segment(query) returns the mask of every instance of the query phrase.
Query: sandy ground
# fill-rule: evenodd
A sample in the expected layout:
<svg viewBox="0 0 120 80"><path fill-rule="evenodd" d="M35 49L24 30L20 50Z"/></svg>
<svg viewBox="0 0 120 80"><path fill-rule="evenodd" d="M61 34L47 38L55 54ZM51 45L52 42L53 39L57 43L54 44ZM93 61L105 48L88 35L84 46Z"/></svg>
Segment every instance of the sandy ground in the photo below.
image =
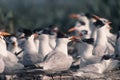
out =
<svg viewBox="0 0 120 80"><path fill-rule="evenodd" d="M54 76L50 75L52 76L48 75L50 76L43 75L45 76L42 75L34 74L24 74L19 76L19 77L12 79L13 80L120 80L120 70L114 70L116 71L112 71L104 73L104 77L96 78L82 77L74 77L66 74Z"/></svg>

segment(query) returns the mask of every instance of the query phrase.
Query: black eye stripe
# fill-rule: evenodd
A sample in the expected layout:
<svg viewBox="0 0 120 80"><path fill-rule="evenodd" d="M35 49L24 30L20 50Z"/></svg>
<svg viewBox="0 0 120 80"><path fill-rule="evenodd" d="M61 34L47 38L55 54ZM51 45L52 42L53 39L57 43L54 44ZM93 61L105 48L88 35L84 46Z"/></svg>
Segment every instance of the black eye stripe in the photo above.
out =
<svg viewBox="0 0 120 80"><path fill-rule="evenodd" d="M90 38L88 39L84 39L81 41L88 43L89 44L93 44L94 42L94 38Z"/></svg>
<svg viewBox="0 0 120 80"><path fill-rule="evenodd" d="M69 36L61 32L58 32L57 34L57 38L68 38Z"/></svg>
<svg viewBox="0 0 120 80"><path fill-rule="evenodd" d="M85 22L81 21L78 22L82 25L85 25Z"/></svg>
<svg viewBox="0 0 120 80"><path fill-rule="evenodd" d="M97 27L99 27L97 26L101 27L105 25L102 21L98 20L93 24Z"/></svg>

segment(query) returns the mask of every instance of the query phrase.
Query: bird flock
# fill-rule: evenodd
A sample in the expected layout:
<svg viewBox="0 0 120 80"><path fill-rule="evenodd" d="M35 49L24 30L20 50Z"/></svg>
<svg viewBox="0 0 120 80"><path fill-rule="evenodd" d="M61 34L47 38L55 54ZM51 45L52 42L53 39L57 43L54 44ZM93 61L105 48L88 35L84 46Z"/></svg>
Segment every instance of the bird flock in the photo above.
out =
<svg viewBox="0 0 120 80"><path fill-rule="evenodd" d="M120 32L118 31L116 35L111 33L110 30L112 29L110 26L110 21L104 18L98 17L100 16L93 15L86 13L82 13L78 14L71 14L70 17L72 19L76 19L75 25L66 32L66 34L62 32L58 26L56 25L51 25L47 27L34 29L35 30L23 29L18 29L16 33L17 34L11 34L0 30L0 78L1 80L6 78L6 80L9 80L13 74L15 78L21 76L17 74L23 74L28 72L32 74L33 76L34 74L31 73L37 73L37 71L39 75L44 75L42 76L49 74L49 75L58 74L56 73L62 74L66 71L70 72L72 76L84 77L97 78L103 76L104 72L107 72L119 68L120 47L120 40L119 35L120 37ZM71 53L69 53L70 47L74 48L73 49ZM71 42L72 44L74 41L74 45L67 45Z"/></svg>

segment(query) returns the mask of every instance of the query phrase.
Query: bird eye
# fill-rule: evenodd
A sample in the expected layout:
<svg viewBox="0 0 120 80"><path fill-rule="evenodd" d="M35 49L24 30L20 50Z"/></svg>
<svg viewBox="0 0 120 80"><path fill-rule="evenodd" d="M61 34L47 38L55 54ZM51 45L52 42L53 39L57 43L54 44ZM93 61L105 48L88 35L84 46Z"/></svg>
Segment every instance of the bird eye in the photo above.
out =
<svg viewBox="0 0 120 80"><path fill-rule="evenodd" d="M6 41L6 38L2 37L4 38L2 39Z"/></svg>
<svg viewBox="0 0 120 80"><path fill-rule="evenodd" d="M86 30L82 30L81 33L87 35L88 33L88 31Z"/></svg>
<svg viewBox="0 0 120 80"><path fill-rule="evenodd" d="M103 19L103 23L106 23L105 19L104 21Z"/></svg>

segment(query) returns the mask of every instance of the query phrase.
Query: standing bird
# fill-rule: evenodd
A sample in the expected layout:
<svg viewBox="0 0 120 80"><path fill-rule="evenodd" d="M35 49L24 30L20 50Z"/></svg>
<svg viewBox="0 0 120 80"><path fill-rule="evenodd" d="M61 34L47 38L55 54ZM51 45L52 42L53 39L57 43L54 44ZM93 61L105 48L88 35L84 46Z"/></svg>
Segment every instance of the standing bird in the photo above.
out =
<svg viewBox="0 0 120 80"><path fill-rule="evenodd" d="M26 40L25 41L24 48L23 57L21 61L20 62L25 66L33 65L34 64L41 61L41 58L39 54L38 55L38 51L34 41L35 35L31 32L33 31L29 30L25 29L24 31Z"/></svg>
<svg viewBox="0 0 120 80"><path fill-rule="evenodd" d="M81 39L82 37L85 38L90 38L92 31L91 32L90 22L90 18L91 18L93 17L89 15L91 14L73 14L69 17L74 18L78 19L77 20L76 24L74 25L76 26L70 29L69 28L69 32L76 30L76 35L77 33L78 32L82 32L80 31L86 30L87 31L87 35L82 36ZM92 28L93 28L93 27L92 26Z"/></svg>
<svg viewBox="0 0 120 80"><path fill-rule="evenodd" d="M72 28L68 30L69 32L74 31L76 32L76 35L80 35L81 37L81 39L86 39L93 38L94 40L93 46L95 44L96 40L96 28L93 24L93 22L95 22L96 21L91 14L75 14L70 16L72 16L72 18L77 18L78 21L77 22L75 26L75 27ZM86 43L82 42L80 43L75 44L75 48L77 51L77 53L79 56L83 55L84 51L86 51L87 48ZM79 34L80 33L82 34Z"/></svg>
<svg viewBox="0 0 120 80"><path fill-rule="evenodd" d="M104 31L104 33L106 36L107 37L107 48L108 50L107 50L110 55L113 55L115 50L114 50L114 47L115 47L115 42L116 40L115 39L116 39L116 35L113 34L111 33L110 33L110 31L112 28L110 27L110 23L111 23L110 21L104 18L101 18L95 15L93 15L94 19L102 21L105 24L106 28L103 30ZM100 34L98 32L96 34ZM96 31L99 29L96 29ZM102 37L99 37L99 38L102 38ZM95 44L97 43L97 40ZM98 37L98 36L97 36Z"/></svg>
<svg viewBox="0 0 120 80"><path fill-rule="evenodd" d="M73 61L73 58L72 57L68 55L68 50L67 46L68 42L69 42L75 38L76 37L69 37L66 35L60 32L58 32L57 35L57 41L55 49L49 53L47 53L49 54L45 56L47 57L45 57L43 62L42 63L38 63L34 65L39 68L40 67L42 67L43 71L46 71L44 72L49 74L58 72L68 70L70 67Z"/></svg>
<svg viewBox="0 0 120 80"><path fill-rule="evenodd" d="M83 50L81 55L80 58L81 56L80 63L80 68L83 67L85 67L87 65L97 63L101 61L101 58L93 55L92 53L94 46L94 39L92 38L88 38L90 39L83 39L82 42L85 46L84 48L85 48L84 52Z"/></svg>
<svg viewBox="0 0 120 80"><path fill-rule="evenodd" d="M100 62L88 65L84 67L79 69L77 72L73 73L73 76L86 77L93 78L91 79L96 78L100 78L105 76L101 75L105 72L111 71L112 70L118 67L119 65L119 61L117 60L113 60L112 57L108 56L103 56Z"/></svg>
<svg viewBox="0 0 120 80"><path fill-rule="evenodd" d="M39 45L39 52L37 52L41 55L42 61L46 55L53 50L50 46L49 41L50 41L49 34L50 36L50 32L49 28L47 28L43 29L41 32L40 30L40 34L38 31L38 38L40 42Z"/></svg>
<svg viewBox="0 0 120 80"><path fill-rule="evenodd" d="M23 55L23 51L18 45L18 41L16 37L15 36L11 36L9 37L8 46L8 51L9 51L14 54L20 59L21 59Z"/></svg>
<svg viewBox="0 0 120 80"><path fill-rule="evenodd" d="M107 23L105 23L101 20L98 19L95 23L94 23L97 28L97 37L95 46L93 50L93 54L97 56L102 56L109 53L107 51L108 49L107 45L108 43L106 31L107 27L106 28Z"/></svg>
<svg viewBox="0 0 120 80"><path fill-rule="evenodd" d="M7 50L6 43L3 36L10 35L9 33L1 32L0 33L0 46L1 44L0 49L0 55L4 62L5 67L3 73L4 74L15 74L16 70L22 69L24 66L22 64L18 63L18 60L16 56L12 53Z"/></svg>

